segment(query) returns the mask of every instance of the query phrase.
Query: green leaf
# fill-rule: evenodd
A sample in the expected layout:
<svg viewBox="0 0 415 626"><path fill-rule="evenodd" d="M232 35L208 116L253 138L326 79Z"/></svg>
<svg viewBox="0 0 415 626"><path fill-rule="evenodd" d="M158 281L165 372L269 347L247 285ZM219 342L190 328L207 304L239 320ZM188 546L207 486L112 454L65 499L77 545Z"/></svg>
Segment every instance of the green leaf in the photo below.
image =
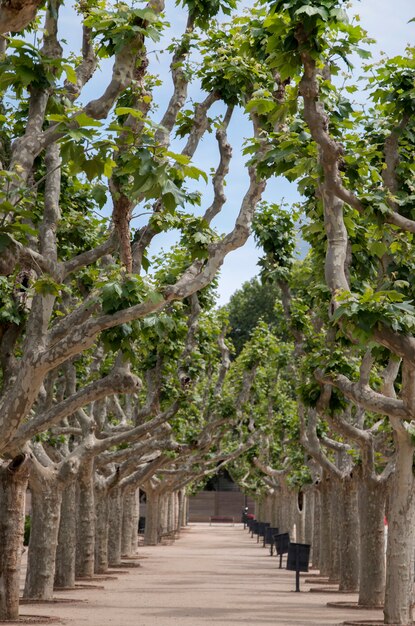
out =
<svg viewBox="0 0 415 626"><path fill-rule="evenodd" d="M6 233L0 233L0 253L1 253L8 247L9 247L12 242L12 240L10 236Z"/></svg>
<svg viewBox="0 0 415 626"><path fill-rule="evenodd" d="M110 158L106 160L104 164L104 175L108 178L110 178L112 174L113 170L116 165L115 161L112 159Z"/></svg>
<svg viewBox="0 0 415 626"><path fill-rule="evenodd" d="M96 120L95 119L88 116L84 113L83 112L77 115L76 115L75 119L79 127L86 127L90 126L95 127L101 127L102 125L100 121Z"/></svg>
<svg viewBox="0 0 415 626"><path fill-rule="evenodd" d="M157 304L163 301L164 300L164 296L159 292L153 291L148 294L148 298L152 303Z"/></svg>
<svg viewBox="0 0 415 626"><path fill-rule="evenodd" d="M371 52L360 48L356 48L355 50L360 57L364 59L368 59L372 57Z"/></svg>
<svg viewBox="0 0 415 626"><path fill-rule="evenodd" d="M63 68L65 71L67 78L67 80L73 84L77 84L77 76L76 72L72 66L65 64L64 63Z"/></svg>
<svg viewBox="0 0 415 626"><path fill-rule="evenodd" d="M299 8L295 13L296 16L303 14L305 14L309 16L318 15L324 20L327 20L329 14L328 14L327 10L322 7L321 8L315 7L309 6L311 5L307 5Z"/></svg>
<svg viewBox="0 0 415 626"><path fill-rule="evenodd" d="M129 107L117 107L115 110L115 114L118 116L129 115L133 116L133 117L141 119L143 116L142 112L136 109Z"/></svg>
<svg viewBox="0 0 415 626"><path fill-rule="evenodd" d="M43 277L38 279L34 284L34 286L36 293L44 295L52 295L56 297L60 295L61 287L58 283L55 282L52 278L48 276Z"/></svg>
<svg viewBox="0 0 415 626"><path fill-rule="evenodd" d="M178 163L183 165L187 165L190 161L190 157L189 156L176 153L170 151L166 151L166 156L171 158L177 162Z"/></svg>
<svg viewBox="0 0 415 626"><path fill-rule="evenodd" d="M376 241L372 243L371 243L369 247L370 252L375 255L379 258L382 258L388 250L388 248L386 244L380 241Z"/></svg>

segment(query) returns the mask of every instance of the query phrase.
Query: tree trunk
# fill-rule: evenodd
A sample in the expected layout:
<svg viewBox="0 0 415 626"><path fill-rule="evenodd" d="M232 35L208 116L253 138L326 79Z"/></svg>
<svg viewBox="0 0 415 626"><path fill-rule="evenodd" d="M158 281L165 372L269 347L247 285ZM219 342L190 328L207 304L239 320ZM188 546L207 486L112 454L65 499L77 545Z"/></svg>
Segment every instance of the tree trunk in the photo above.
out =
<svg viewBox="0 0 415 626"><path fill-rule="evenodd" d="M272 526L276 528L281 529L281 490L279 489L274 491L273 497L272 518Z"/></svg>
<svg viewBox="0 0 415 626"><path fill-rule="evenodd" d="M76 481L72 481L66 485L62 495L61 512L55 568L55 579L54 586L60 588L73 588L75 585L75 568L76 546L76 518L75 514L76 506Z"/></svg>
<svg viewBox="0 0 415 626"><path fill-rule="evenodd" d="M178 492L178 505L177 518L176 533L180 533L181 529L185 524L184 520L185 508L185 492L183 489Z"/></svg>
<svg viewBox="0 0 415 626"><path fill-rule="evenodd" d="M356 592L359 588L359 522L357 496L357 486L355 478L344 478L341 484L341 500L339 512L340 548L339 552L340 566L339 591L348 592Z"/></svg>
<svg viewBox="0 0 415 626"><path fill-rule="evenodd" d="M314 527L315 505L315 491L313 488L309 488L304 492L305 504L305 518L304 541L305 543L310 545L310 562L313 563L313 550L314 548L313 543Z"/></svg>
<svg viewBox="0 0 415 626"><path fill-rule="evenodd" d="M160 496L157 491L148 489L146 493L147 498L146 503L146 520L144 540L145 545L157 545L159 542L159 524L160 502Z"/></svg>
<svg viewBox="0 0 415 626"><path fill-rule="evenodd" d="M175 528L175 504L176 492L172 492L167 495L166 499L167 501L167 532L170 534L174 532Z"/></svg>
<svg viewBox="0 0 415 626"><path fill-rule="evenodd" d="M395 471L391 478L389 497L389 508L386 582L385 605L384 611L385 619L385 624L392 624L402 626L412 626L413 581L414 577L414 486L413 463L414 446L408 433L395 430L396 454L396 462Z"/></svg>
<svg viewBox="0 0 415 626"><path fill-rule="evenodd" d="M331 510L330 501L330 487L327 478L323 477L320 492L320 574L323 576L329 576L329 568L331 556L330 543Z"/></svg>
<svg viewBox="0 0 415 626"><path fill-rule="evenodd" d="M173 508L173 517L172 524L173 522L172 530L175 534L178 525L179 515L179 495L178 491L175 491L173 495L174 499L173 500L174 505Z"/></svg>
<svg viewBox="0 0 415 626"><path fill-rule="evenodd" d="M271 524L272 518L272 495L268 493L265 497L264 504L264 521Z"/></svg>
<svg viewBox="0 0 415 626"><path fill-rule="evenodd" d="M303 491L301 490L293 495L293 499L295 506L295 514L296 534L298 543L305 543L306 522L306 518L308 502L307 498Z"/></svg>
<svg viewBox="0 0 415 626"><path fill-rule="evenodd" d="M265 522L265 508L264 497L261 497L261 498L257 500L257 504L256 509L257 513L256 515L256 519L261 522Z"/></svg>
<svg viewBox="0 0 415 626"><path fill-rule="evenodd" d="M95 506L96 516L95 539L95 563L94 570L96 574L102 574L107 572L109 566L108 555L109 522L108 495L104 478L96 477L95 488Z"/></svg>
<svg viewBox="0 0 415 626"><path fill-rule="evenodd" d="M330 479L330 521L329 542L330 556L328 572L329 580L330 583L338 583L340 578L340 536L339 529L341 517L340 510L341 484L337 481Z"/></svg>
<svg viewBox="0 0 415 626"><path fill-rule="evenodd" d="M320 543L321 545L320 537L321 531L320 524L321 526L320 505L320 491L317 487L314 490L314 520L312 540L312 564L315 569L320 569Z"/></svg>
<svg viewBox="0 0 415 626"><path fill-rule="evenodd" d="M134 531L137 536L138 521L136 501L136 491L135 487L125 488L122 497L122 522L121 545L121 552L122 556L130 556L135 553L133 546L133 539Z"/></svg>
<svg viewBox="0 0 415 626"><path fill-rule="evenodd" d="M93 460L88 459L82 466L79 475L77 494L77 516L76 539L76 576L83 578L85 577L92 578L94 573L95 547L95 513L94 492L93 469Z"/></svg>
<svg viewBox="0 0 415 626"><path fill-rule="evenodd" d="M168 530L168 521L169 499L169 494L164 493L160 495L159 506L159 533L160 539L167 534Z"/></svg>
<svg viewBox="0 0 415 626"><path fill-rule="evenodd" d="M290 528L289 513L290 500L289 502L288 492L285 486L286 485L282 485L280 493L280 508L279 506L280 514L280 524L279 529L280 533L284 533L289 532Z"/></svg>
<svg viewBox="0 0 415 626"><path fill-rule="evenodd" d="M134 555L137 553L138 547L138 527L140 510L139 495L139 490L135 489L133 493L134 495L134 508L132 514L133 519L132 523L131 532L132 532L131 539L131 554Z"/></svg>
<svg viewBox="0 0 415 626"><path fill-rule="evenodd" d="M383 607L385 590L385 570L384 537L385 485L377 482L370 476L362 476L359 484L358 499L359 505L360 547L360 567L359 604L368 607Z"/></svg>
<svg viewBox="0 0 415 626"><path fill-rule="evenodd" d="M25 496L29 474L28 461L26 456L22 454L16 456L9 464L0 463L0 620L14 620L18 618L19 612L19 600L20 570L24 528L24 510Z"/></svg>
<svg viewBox="0 0 415 626"><path fill-rule="evenodd" d="M58 478L56 470L51 468L33 469L30 484L32 499L32 514L30 540L28 551L28 562L23 597L30 599L52 600L55 574L55 563L59 529L63 484Z"/></svg>
<svg viewBox="0 0 415 626"><path fill-rule="evenodd" d="M299 542L299 534L297 526L299 519L299 514L297 496L297 492L295 492L290 489L287 492L288 527L291 541L295 542Z"/></svg>
<svg viewBox="0 0 415 626"><path fill-rule="evenodd" d="M108 559L110 567L115 567L120 565L121 561L121 544L122 522L122 499L121 490L118 486L111 489L109 496L109 523L108 546Z"/></svg>

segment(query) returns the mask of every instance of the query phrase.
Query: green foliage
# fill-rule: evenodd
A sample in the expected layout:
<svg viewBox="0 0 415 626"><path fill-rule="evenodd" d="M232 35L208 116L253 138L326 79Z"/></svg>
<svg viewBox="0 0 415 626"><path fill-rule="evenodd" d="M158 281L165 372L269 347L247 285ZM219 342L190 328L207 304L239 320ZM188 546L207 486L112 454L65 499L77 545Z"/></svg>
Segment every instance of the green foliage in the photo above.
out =
<svg viewBox="0 0 415 626"><path fill-rule="evenodd" d="M408 47L406 50L406 56L396 56L383 62L377 66L369 66L365 68L373 74L369 78L369 84L372 88L372 97L374 102L378 104L383 105L387 108L388 112L399 117L404 113L413 114L415 110L415 92L414 88L415 68L415 47Z"/></svg>
<svg viewBox="0 0 415 626"><path fill-rule="evenodd" d="M312 484L313 480L309 469L306 465L302 465L297 469L291 470L287 476L287 484L292 488L301 488L307 485Z"/></svg>
<svg viewBox="0 0 415 626"><path fill-rule="evenodd" d="M15 276L10 277L0 276L0 327L4 324L13 324L20 325L24 319L24 313L16 297L16 290L20 290L21 295L27 292L27 288L15 283Z"/></svg>
<svg viewBox="0 0 415 626"><path fill-rule="evenodd" d="M230 327L229 336L235 348L236 354L240 353L244 345L249 339L256 325L261 319L267 324L273 326L277 323L276 315L274 311L275 303L279 295L279 289L275 284L267 285L261 283L256 277L242 284L244 285L232 295L226 308L229 314L229 321Z"/></svg>
<svg viewBox="0 0 415 626"><path fill-rule="evenodd" d="M66 442L66 439L64 435L55 436L49 430L41 433L35 436L34 439L37 442L46 443L52 447L58 447Z"/></svg>
<svg viewBox="0 0 415 626"><path fill-rule="evenodd" d="M24 547L29 545L31 526L31 516L29 515L25 515L24 526L24 532L23 543Z"/></svg>
<svg viewBox="0 0 415 626"><path fill-rule="evenodd" d="M104 313L111 314L121 310L140 303L144 300L148 292L148 288L140 275L130 275L125 277L122 281L110 281L103 285L101 295L102 306Z"/></svg>
<svg viewBox="0 0 415 626"><path fill-rule="evenodd" d="M84 24L92 29L93 37L99 40L98 54L102 57L114 55L118 53L127 46L140 48L143 44L144 37L148 37L154 41L158 41L160 37L160 30L164 26L158 14L149 6L142 9L130 6L123 2L117 2L116 9L112 11L99 7L90 8Z"/></svg>
<svg viewBox="0 0 415 626"><path fill-rule="evenodd" d="M202 28L205 28L209 26L212 19L221 11L226 15L230 15L231 10L235 8L237 3L236 0L176 0L176 4L181 4L187 8L189 12L189 16L194 20L196 25Z"/></svg>
<svg viewBox="0 0 415 626"><path fill-rule="evenodd" d="M316 408L321 395L322 387L315 377L315 372L318 368L327 376L336 379L337 374L342 374L352 381L358 380L359 374L359 356L349 347L337 343L328 347L323 344L311 351L302 359L299 374L299 383L297 387L297 391L302 403L307 407ZM331 393L330 401L328 409L332 415L340 411L346 410L347 402L341 393L333 386Z"/></svg>
<svg viewBox="0 0 415 626"><path fill-rule="evenodd" d="M201 42L200 46L203 53L203 60L199 74L201 78L202 87L205 91L217 93L226 104L230 105L245 104L251 97L253 92L261 88L272 90L273 86L273 80L272 75L263 64L256 57L245 50L245 39L237 19L235 24L229 28L225 27L215 28L208 31L206 40Z"/></svg>
<svg viewBox="0 0 415 626"><path fill-rule="evenodd" d="M287 278L293 262L293 255L296 245L294 233L295 223L294 224L295 216L286 210L281 209L278 205L262 203L255 215L253 222L253 230L255 239L257 243L263 250L266 255L258 262L261 268L261 275L264 280L271 282L283 278Z"/></svg>
<svg viewBox="0 0 415 626"><path fill-rule="evenodd" d="M349 23L347 15L342 7L346 0L296 0L288 2L284 0L270 1L271 9L263 23L268 32L267 49L272 65L278 69L282 80L296 75L302 66L301 53L305 51L318 60L323 52L328 56L339 56L350 65L346 56L355 51L366 57L366 51L361 49L361 43L367 41L365 32L361 27Z"/></svg>
<svg viewBox="0 0 415 626"><path fill-rule="evenodd" d="M14 38L8 38L8 49L11 51L0 60L0 92L4 92L11 88L15 93L18 98L22 97L24 91L29 88L41 90L48 89L68 66L63 59L52 59L47 57L33 45L20 39Z"/></svg>
<svg viewBox="0 0 415 626"><path fill-rule="evenodd" d="M122 153L118 158L115 176L124 193L130 197L151 200L161 200L164 207L168 212L172 213L178 205L182 206L187 202L193 204L199 204L199 194L194 192L187 192L184 186L185 177L197 180L201 178L207 181L206 174L191 164L188 157L151 145L140 147L135 150Z"/></svg>
<svg viewBox="0 0 415 626"><path fill-rule="evenodd" d="M183 233L181 244L189 252L192 259L204 259L208 258L209 248L209 244L218 239L215 233L203 218L193 217L189 217L184 224Z"/></svg>
<svg viewBox="0 0 415 626"><path fill-rule="evenodd" d="M44 295L51 295L56 297L60 297L61 291L66 287L62 284L59 284L51 277L47 275L43 275L41 278L37 279L34 285L34 289L36 293Z"/></svg>
<svg viewBox="0 0 415 626"><path fill-rule="evenodd" d="M410 301L405 301L405 295L395 290L385 291L376 291L368 285L362 293L354 293L346 292L339 295L340 305L335 312L333 318L336 322L343 319L352 322L352 333L364 343L372 336L374 332L382 323L395 331L399 331L405 334L412 334L415 330L415 308Z"/></svg>

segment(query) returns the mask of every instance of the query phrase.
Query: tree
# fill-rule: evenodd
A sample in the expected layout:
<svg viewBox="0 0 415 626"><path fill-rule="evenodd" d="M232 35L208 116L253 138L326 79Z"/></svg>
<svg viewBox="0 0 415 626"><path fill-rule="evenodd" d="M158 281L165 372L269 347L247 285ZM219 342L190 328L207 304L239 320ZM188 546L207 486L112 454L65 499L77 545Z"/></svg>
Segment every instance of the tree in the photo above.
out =
<svg viewBox="0 0 415 626"><path fill-rule="evenodd" d="M325 242L324 279L330 293L329 320L326 336L326 363L314 374L321 388L314 401L326 399L330 411L346 397L362 409L388 417L393 431L396 454L395 470L391 478L388 515L390 532L388 537L385 624L412 624L413 462L412 422L413 418L413 334L412 283L408 280L414 227L409 210L411 191L413 141L413 49L407 49L407 57L396 57L377 67L367 67L370 102L363 112L347 98L356 89L350 84L339 90L334 79L343 61L350 66L349 54L354 50L367 57L360 47L368 39L359 27L349 21L339 1L317 1L312 3L271 1L269 14L256 13L252 23L261 24L262 54L277 72L282 96L277 104L270 94L259 93L257 102L253 99L248 106L265 112L270 124L283 118L285 122L278 134L278 142L284 137L287 152L281 153L279 143L267 154L262 166L299 183L299 188L306 196L304 207L310 223L307 229L315 248L321 253L321 236ZM353 371L344 372L345 363L330 359L331 353L339 346L360 346L359 360L369 344L369 353ZM384 387L368 374L386 365L391 375Z"/></svg>
<svg viewBox="0 0 415 626"><path fill-rule="evenodd" d="M79 3L78 14L83 36L82 54L65 57L57 33L63 4L58 0L50 0L31 26L38 35L32 45L23 37L5 35L0 53L2 106L1 155L1 226L0 233L2 297L0 341L1 376L0 419L1 453L7 467L10 459L20 477L9 489L25 489L26 465L30 460L19 452L27 440L75 414L78 418L84 407L109 395L135 393L143 384L128 365L128 344L154 323L154 314L163 311L165 324L177 301L187 299L211 282L227 254L247 240L253 213L267 182L253 167L248 167L248 184L235 225L227 234L218 237L210 223L226 203L224 188L232 152L226 134L235 108L251 99L253 75L257 85L270 79L253 58L228 94L228 77L239 41L228 38L226 54L218 54L219 33L212 18L221 8L228 12L235 7L233 2L184 2L189 17L184 35L171 46L173 93L159 124L155 124L152 98L153 78L147 72L149 42L156 41L164 27L161 2L151 2L139 8L120 2L115 7L88 2ZM219 160L212 179L213 201L207 207L198 194L188 190L188 181L208 178L191 161L204 134L211 130L210 107L220 100L225 106L215 123ZM83 355L92 359L101 337L107 347L118 345L118 363L109 375L111 359L98 371L78 369L75 384L60 395L56 383L67 365ZM150 269L148 246L158 235L178 228L181 245ZM99 96L85 102L84 89L105 58L114 62L110 77ZM0 617L17 617L17 567L6 575L10 587L0 599ZM206 94L190 111L186 106L189 79L197 78ZM18 532L3 540L19 564L21 536ZM204 58L193 76L190 61L195 42L200 39ZM130 222L138 205L147 217L145 225L130 235ZM250 117L260 152L266 139L254 113ZM174 132L186 140L180 155L169 149ZM112 207L112 222L96 217L107 202ZM41 408L48 385L52 403L42 415ZM10 19L3 32L25 27L25 19L18 24ZM1 498L7 500L6 477L13 474L5 470ZM11 521L0 519L1 533ZM16 509L15 528L19 528L20 512ZM219 61L211 62L212 49Z"/></svg>
<svg viewBox="0 0 415 626"><path fill-rule="evenodd" d="M236 355L240 353L244 345L249 339L253 330L260 319L271 326L275 323L276 315L274 310L276 301L278 296L278 289L271 285L266 285L261 283L258 278L254 278L242 284L244 285L232 295L226 309L228 311L230 328L229 332L229 336L236 350Z"/></svg>

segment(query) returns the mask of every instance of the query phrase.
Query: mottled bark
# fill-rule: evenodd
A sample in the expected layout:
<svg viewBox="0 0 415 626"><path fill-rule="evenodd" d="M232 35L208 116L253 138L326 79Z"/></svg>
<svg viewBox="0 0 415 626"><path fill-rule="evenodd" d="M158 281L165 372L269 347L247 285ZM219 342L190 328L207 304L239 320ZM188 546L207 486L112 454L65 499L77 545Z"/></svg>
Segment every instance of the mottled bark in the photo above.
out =
<svg viewBox="0 0 415 626"><path fill-rule="evenodd" d="M56 554L55 571L55 579L54 586L60 588L73 588L75 585L75 568L76 546L76 519L75 515L76 507L76 483L73 481L66 485L62 495L60 522Z"/></svg>
<svg viewBox="0 0 415 626"><path fill-rule="evenodd" d="M356 481L352 478L346 477L341 482L339 509L339 528L340 532L339 553L339 591L356 592L359 588L359 521L357 495L357 486Z"/></svg>
<svg viewBox="0 0 415 626"><path fill-rule="evenodd" d="M107 572L109 564L108 555L109 523L109 517L108 494L104 484L105 478L100 483L100 478L96 477L95 484L95 511L96 515L95 520L95 564L94 569L95 573L100 574Z"/></svg>
<svg viewBox="0 0 415 626"><path fill-rule="evenodd" d="M176 526L175 521L175 513L176 515L175 509L176 503L175 505L175 500L176 494L173 492L167 495L167 531L169 534L174 532Z"/></svg>
<svg viewBox="0 0 415 626"><path fill-rule="evenodd" d="M396 457L395 471L391 478L388 512L389 516L385 604L384 612L385 618L385 624L392 624L400 626L412 626L412 618L414 562L414 485L413 464L414 446L410 435L402 427L395 431Z"/></svg>
<svg viewBox="0 0 415 626"><path fill-rule="evenodd" d="M77 487L77 516L76 539L76 577L92 577L94 573L95 535L95 510L94 491L93 468L93 460L88 460L83 465L80 472Z"/></svg>
<svg viewBox="0 0 415 626"><path fill-rule="evenodd" d="M320 491L317 487L314 491L314 524L312 538L311 542L312 546L312 564L316 569L320 569L320 549L321 541L320 537L321 531L321 518Z"/></svg>
<svg viewBox="0 0 415 626"><path fill-rule="evenodd" d="M306 518L308 502L307 498L303 492L293 493L293 505L295 513L295 517L296 533L297 542L302 543L306 542L305 536L306 530Z"/></svg>
<svg viewBox="0 0 415 626"><path fill-rule="evenodd" d="M313 558L314 544L313 537L314 533L315 511L315 492L314 488L309 488L304 492L305 504L305 516L304 539L304 543L311 545L310 552L310 563L313 563Z"/></svg>
<svg viewBox="0 0 415 626"><path fill-rule="evenodd" d="M110 567L115 567L121 564L121 544L122 522L122 497L121 490L118 486L110 490L108 503L109 509L109 520L108 543L108 559Z"/></svg>
<svg viewBox="0 0 415 626"><path fill-rule="evenodd" d="M359 503L360 549L360 569L359 604L369 607L383 607L385 590L385 564L384 539L385 489L385 485L374 480L370 476L362 477L359 483L358 499Z"/></svg>
<svg viewBox="0 0 415 626"><path fill-rule="evenodd" d="M330 481L330 494L329 498L330 502L330 527L329 534L330 556L328 567L328 574L330 583L335 583L339 582L340 576L340 535L339 528L341 520L341 515L340 508L341 504L340 495L340 484L332 479Z"/></svg>
<svg viewBox="0 0 415 626"><path fill-rule="evenodd" d="M275 490L273 496L273 503L272 522L272 526L276 528L281 528L281 497L280 490Z"/></svg>
<svg viewBox="0 0 415 626"><path fill-rule="evenodd" d="M18 455L8 464L0 462L0 620L7 620L17 619L19 614L19 595L20 571L24 526L24 504L29 472L27 459L25 455Z"/></svg>
<svg viewBox="0 0 415 626"><path fill-rule="evenodd" d="M159 506L159 536L160 538L168 532L168 524L169 496L170 494L163 493L160 495Z"/></svg>
<svg viewBox="0 0 415 626"><path fill-rule="evenodd" d="M121 552L123 556L130 556L136 553L136 541L134 541L134 536L137 536L138 520L138 516L136 496L136 488L132 487L125 490L123 494L122 503L122 521L121 544Z"/></svg>
<svg viewBox="0 0 415 626"><path fill-rule="evenodd" d="M53 593L55 570L55 561L58 538L63 485L59 479L55 469L48 468L33 471L30 481L30 486L32 498L32 514L30 540L28 551L28 561L23 598L49 600L53 599Z"/></svg>
<svg viewBox="0 0 415 626"><path fill-rule="evenodd" d="M185 515L186 503L186 497L185 492L182 488L178 493L178 498L177 503L178 509L177 514L177 518L176 533L180 533L181 528L186 525Z"/></svg>
<svg viewBox="0 0 415 626"><path fill-rule="evenodd" d="M2 0L0 3L0 33L18 32L24 29L36 16L37 11L42 2L41 0Z"/></svg>
<svg viewBox="0 0 415 626"><path fill-rule="evenodd" d="M331 518L330 487L327 479L323 479L320 490L320 574L327 577L329 573L331 554L330 534Z"/></svg>
<svg viewBox="0 0 415 626"><path fill-rule="evenodd" d="M146 492L147 497L146 506L146 522L144 540L145 545L157 545L160 539L159 532L160 497L159 493L152 491L149 488Z"/></svg>

